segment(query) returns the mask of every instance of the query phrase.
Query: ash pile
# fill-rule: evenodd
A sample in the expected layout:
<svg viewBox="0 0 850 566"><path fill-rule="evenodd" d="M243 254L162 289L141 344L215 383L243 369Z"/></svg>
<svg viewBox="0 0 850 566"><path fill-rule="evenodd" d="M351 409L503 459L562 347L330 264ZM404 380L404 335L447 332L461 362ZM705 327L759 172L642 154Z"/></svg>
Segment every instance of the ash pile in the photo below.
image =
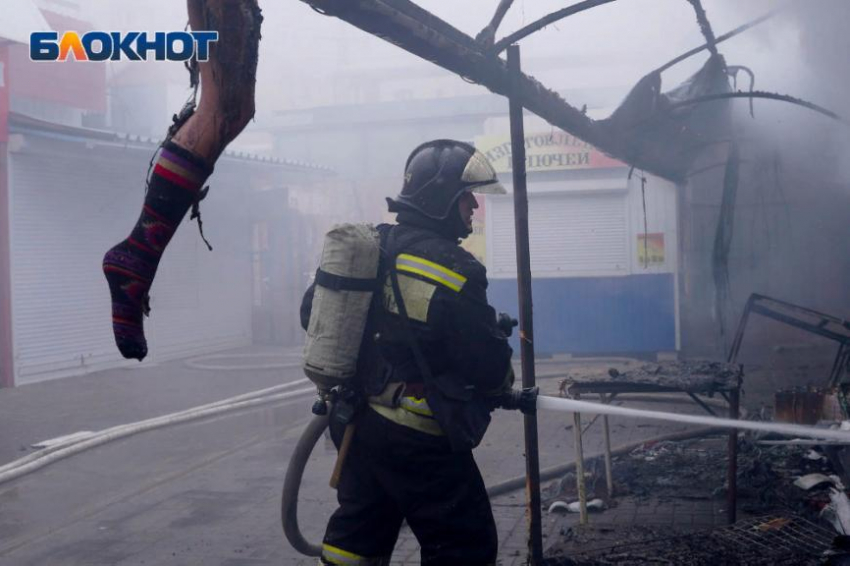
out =
<svg viewBox="0 0 850 566"><path fill-rule="evenodd" d="M706 360L676 360L660 363L644 364L638 367L622 372L613 368L609 370L606 378L615 383L619 382L630 385L651 385L669 387L674 387L678 390L711 395L716 392L732 389L737 387L742 377L741 367L737 364Z"/></svg>
<svg viewBox="0 0 850 566"><path fill-rule="evenodd" d="M548 550L548 566L599 566L616 564L693 565L787 565L850 564L850 504L832 450L792 444L766 445L752 438L741 439L737 477L739 522L723 526L726 489L724 482L727 467L726 438L709 437L683 441L650 443L614 460L615 499L607 491L602 458L592 460L585 474L592 513L589 525L578 525L572 514L564 515L559 538ZM577 500L574 474L570 473L548 486L543 499L551 514L570 510L568 502Z"/></svg>

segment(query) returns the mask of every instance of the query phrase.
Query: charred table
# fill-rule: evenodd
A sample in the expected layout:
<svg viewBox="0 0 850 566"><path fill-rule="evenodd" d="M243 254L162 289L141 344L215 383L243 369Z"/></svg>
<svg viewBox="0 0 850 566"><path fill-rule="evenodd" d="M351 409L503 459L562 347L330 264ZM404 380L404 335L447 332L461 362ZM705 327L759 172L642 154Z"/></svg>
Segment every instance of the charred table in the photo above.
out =
<svg viewBox="0 0 850 566"><path fill-rule="evenodd" d="M566 382L561 390L569 397L579 400L583 394L597 394L603 403L610 403L618 394L649 393L657 394L672 393L685 393L698 405L713 416L717 416L714 410L698 396L720 394L728 404L729 417L736 420L739 416L739 401L743 372L740 365L721 362L688 360L663 362L645 365L622 373L613 369L603 376L592 376ZM730 524L736 521L737 488L736 484L737 464L737 430L729 433L728 447L727 496L727 517ZM587 523L586 494L584 479L584 458L582 440L581 413L574 413L577 488L581 510L581 523ZM614 496L609 420L607 415L602 415L604 439L606 480L609 496Z"/></svg>

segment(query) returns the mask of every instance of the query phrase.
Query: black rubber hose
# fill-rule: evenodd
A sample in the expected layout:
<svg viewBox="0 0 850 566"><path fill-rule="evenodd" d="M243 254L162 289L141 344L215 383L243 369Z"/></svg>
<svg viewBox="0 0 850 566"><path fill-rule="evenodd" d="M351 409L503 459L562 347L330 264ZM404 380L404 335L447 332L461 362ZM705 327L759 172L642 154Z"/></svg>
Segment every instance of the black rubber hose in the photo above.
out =
<svg viewBox="0 0 850 566"><path fill-rule="evenodd" d="M323 434L328 425L328 415L314 417L308 424L297 443L289 462L284 481L281 505L281 517L283 529L286 538L295 550L307 556L318 558L321 554L321 545L313 544L306 540L300 530L297 518L298 496L306 464L316 444ZM646 443L670 440L675 441L711 435L723 431L715 428L702 428L645 439L612 449L612 457L626 454ZM487 491L490 498L523 488L526 482L525 475L488 486ZM575 461L564 465L554 466L541 471L541 481L552 479L572 470L575 465Z"/></svg>
<svg viewBox="0 0 850 566"><path fill-rule="evenodd" d="M283 485L281 505L281 517L284 534L286 538L295 550L307 556L320 557L322 549L320 545L313 544L306 540L300 530L297 519L298 497L304 471L308 460L316 444L323 434L328 425L329 419L327 415L314 417L308 424L297 443L289 462Z"/></svg>

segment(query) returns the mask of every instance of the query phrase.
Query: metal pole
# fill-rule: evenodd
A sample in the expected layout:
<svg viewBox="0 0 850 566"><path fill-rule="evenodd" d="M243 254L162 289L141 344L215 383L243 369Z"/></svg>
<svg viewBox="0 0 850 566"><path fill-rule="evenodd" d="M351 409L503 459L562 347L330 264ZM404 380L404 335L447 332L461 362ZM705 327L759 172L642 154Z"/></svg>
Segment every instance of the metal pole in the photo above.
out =
<svg viewBox="0 0 850 566"><path fill-rule="evenodd" d="M603 415L603 426L605 450L605 459L606 485L609 499L613 500L614 495L613 472L610 433L610 428L608 415ZM607 404L611 402L611 397L606 395L601 395L603 402Z"/></svg>
<svg viewBox="0 0 850 566"><path fill-rule="evenodd" d="M756 295L752 294L749 298L746 304L742 315L731 347L727 359L728 363L735 363L742 343L745 330L747 326L749 315L754 303L757 299Z"/></svg>
<svg viewBox="0 0 850 566"><path fill-rule="evenodd" d="M580 525L588 525L587 497L584 466L583 437L581 418L581 413L577 411L573 413L574 421L575 455L576 484L579 501L580 519ZM578 400L581 396L575 393L574 398Z"/></svg>
<svg viewBox="0 0 850 566"><path fill-rule="evenodd" d="M519 311L519 333L523 387L535 387L535 380L531 277L528 220L528 202L526 182L526 165L523 111L519 90L522 78L519 46L513 45L508 48L507 59L511 83L511 89L509 98L516 241ZM537 420L535 415L525 414L524 419L524 429L526 460L529 551L532 566L541 566L543 562L539 465Z"/></svg>
<svg viewBox="0 0 850 566"><path fill-rule="evenodd" d="M737 466L738 444L738 429L730 431L728 439L728 454L727 483L727 520L728 524L732 524L736 522L737 501ZM740 382L738 386L729 393L729 417L733 419L739 419Z"/></svg>
<svg viewBox="0 0 850 566"><path fill-rule="evenodd" d="M610 435L609 417L606 414L603 418L603 426L605 446L605 461L606 481L606 485L608 493L608 497L613 500L614 494L613 470Z"/></svg>

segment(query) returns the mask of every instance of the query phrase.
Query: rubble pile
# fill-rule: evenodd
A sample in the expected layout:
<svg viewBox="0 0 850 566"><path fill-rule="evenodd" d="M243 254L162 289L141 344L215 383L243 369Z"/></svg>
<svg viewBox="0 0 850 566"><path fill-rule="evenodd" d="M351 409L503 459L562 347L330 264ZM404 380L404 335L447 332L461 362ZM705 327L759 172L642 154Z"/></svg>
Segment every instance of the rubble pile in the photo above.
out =
<svg viewBox="0 0 850 566"><path fill-rule="evenodd" d="M710 437L675 442L669 441L647 444L613 461L615 498L607 493L603 463L601 458L589 462L586 473L587 497L605 502L594 514L589 525L561 528L562 539L554 544L548 552L550 566L602 566L611 564L702 565L776 565L838 564L847 556L833 544L843 546L839 533L850 532L850 502L844 494L845 487L825 452L818 447L793 445L764 445L756 438L742 438L739 443L738 470L738 509L740 520L733 525L698 531L687 525L664 526L606 522L606 508L615 514L618 503L630 498L638 502L652 501L658 508L680 504L685 501L715 509L723 505L726 492L725 479L728 462L725 437ZM556 502L570 503L576 500L575 475L571 473L550 484L543 494L544 506L550 509L565 509Z"/></svg>
<svg viewBox="0 0 850 566"><path fill-rule="evenodd" d="M718 529L707 533L694 533L670 537L648 528L631 527L618 532L626 541L611 549L572 558L554 556L548 559L547 566L599 566L622 565L691 566L811 566L827 564L841 564L839 554L832 557L824 556L822 547L829 547L833 537L831 532L801 518L767 516L747 521L744 527Z"/></svg>
<svg viewBox="0 0 850 566"><path fill-rule="evenodd" d="M627 371L623 372L613 368L608 371L608 376L615 381L619 380L632 384L651 384L669 386L684 391L692 391L702 393L736 388L744 372L739 365L722 362L703 360L675 360L661 363L645 364Z"/></svg>

